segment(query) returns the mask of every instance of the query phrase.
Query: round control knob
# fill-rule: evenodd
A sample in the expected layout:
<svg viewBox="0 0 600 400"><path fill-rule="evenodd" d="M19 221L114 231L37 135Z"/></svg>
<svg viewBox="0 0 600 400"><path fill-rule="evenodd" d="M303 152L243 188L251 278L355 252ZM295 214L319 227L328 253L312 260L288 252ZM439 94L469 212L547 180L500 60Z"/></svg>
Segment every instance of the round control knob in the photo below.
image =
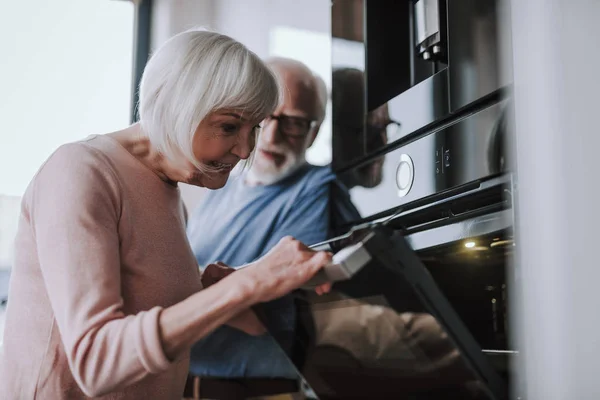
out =
<svg viewBox="0 0 600 400"><path fill-rule="evenodd" d="M413 184L414 178L414 165L412 160L409 155L403 153L400 157L400 161L397 167L396 174L396 181L398 192L399 197L403 197L407 195L411 189Z"/></svg>

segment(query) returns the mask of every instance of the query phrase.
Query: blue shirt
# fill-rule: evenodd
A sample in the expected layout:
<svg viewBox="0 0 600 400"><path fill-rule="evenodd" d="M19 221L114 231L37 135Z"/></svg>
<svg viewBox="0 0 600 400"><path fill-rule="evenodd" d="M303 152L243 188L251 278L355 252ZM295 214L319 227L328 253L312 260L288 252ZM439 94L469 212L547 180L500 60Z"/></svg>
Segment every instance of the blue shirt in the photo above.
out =
<svg viewBox="0 0 600 400"><path fill-rule="evenodd" d="M253 261L268 252L284 236L290 235L308 245L317 243L327 239L329 230L329 185L335 178L329 167L319 167L306 164L287 179L272 185L262 186L248 186L244 184L244 177L231 178L224 188L208 193L201 204L190 217L188 224L188 238L200 266L220 261L232 266L238 266ZM296 378L297 372L282 349L270 335L252 336L228 326L222 326L192 347L190 371L193 375L229 378L254 377L271 377ZM284 346L285 351L290 352L295 324L295 310L291 296L286 297L260 306L266 317L269 331L278 338L279 343L289 340L290 346Z"/></svg>

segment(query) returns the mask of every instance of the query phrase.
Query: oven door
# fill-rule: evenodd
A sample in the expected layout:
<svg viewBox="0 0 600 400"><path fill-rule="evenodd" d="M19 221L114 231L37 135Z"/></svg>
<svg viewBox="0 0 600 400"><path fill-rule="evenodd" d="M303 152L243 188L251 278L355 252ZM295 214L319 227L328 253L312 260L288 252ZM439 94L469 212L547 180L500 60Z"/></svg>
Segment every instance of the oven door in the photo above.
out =
<svg viewBox="0 0 600 400"><path fill-rule="evenodd" d="M350 244L361 242L371 256L371 261L349 280L336 283L330 293L320 296L306 290L295 293L298 311L298 322L292 360L307 384L307 398L336 399L500 399L507 398L509 356L518 354L507 342L506 296L508 281L506 271L512 255L512 211L501 210L406 235L400 228L402 217L384 226L365 227L313 247L336 252Z"/></svg>

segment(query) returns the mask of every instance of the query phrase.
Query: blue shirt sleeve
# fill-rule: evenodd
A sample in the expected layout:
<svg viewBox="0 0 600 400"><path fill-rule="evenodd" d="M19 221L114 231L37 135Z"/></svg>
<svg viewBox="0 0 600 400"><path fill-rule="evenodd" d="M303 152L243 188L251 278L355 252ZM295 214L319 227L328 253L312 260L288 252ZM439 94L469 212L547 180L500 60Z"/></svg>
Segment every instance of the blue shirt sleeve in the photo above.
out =
<svg viewBox="0 0 600 400"><path fill-rule="evenodd" d="M290 235L307 245L315 244L327 239L329 228L329 185L321 185L314 191L304 194L296 199L294 203L282 217L280 222L265 247L266 252L276 245L281 238Z"/></svg>

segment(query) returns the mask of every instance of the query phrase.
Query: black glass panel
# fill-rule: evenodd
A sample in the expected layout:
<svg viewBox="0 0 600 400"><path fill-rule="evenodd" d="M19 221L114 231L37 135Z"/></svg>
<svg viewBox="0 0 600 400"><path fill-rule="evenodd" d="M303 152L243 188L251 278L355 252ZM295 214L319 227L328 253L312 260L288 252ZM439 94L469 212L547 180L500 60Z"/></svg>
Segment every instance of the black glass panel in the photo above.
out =
<svg viewBox="0 0 600 400"><path fill-rule="evenodd" d="M292 359L317 399L491 399L504 398L507 388L507 354L513 354L507 345L506 288L505 266L512 252L512 240L507 232L481 236L475 240L445 245L417 253L412 251L403 237L388 230L362 230L349 237L321 245L335 252L349 243L362 240L373 259L350 280L336 283L330 293L322 296L306 291L296 293L298 316L297 334Z"/></svg>
<svg viewBox="0 0 600 400"><path fill-rule="evenodd" d="M486 102L489 97L501 95L500 90L510 85L510 74L500 74L498 52L502 44L498 32L497 18L500 0L465 0L449 2L445 0L333 0L332 5L332 60L333 166L336 171L349 168L391 144L421 130L432 131L449 120L455 119ZM378 135L370 134L368 126L382 128L392 121L398 123L399 129L379 129ZM363 186L359 180L352 184Z"/></svg>

